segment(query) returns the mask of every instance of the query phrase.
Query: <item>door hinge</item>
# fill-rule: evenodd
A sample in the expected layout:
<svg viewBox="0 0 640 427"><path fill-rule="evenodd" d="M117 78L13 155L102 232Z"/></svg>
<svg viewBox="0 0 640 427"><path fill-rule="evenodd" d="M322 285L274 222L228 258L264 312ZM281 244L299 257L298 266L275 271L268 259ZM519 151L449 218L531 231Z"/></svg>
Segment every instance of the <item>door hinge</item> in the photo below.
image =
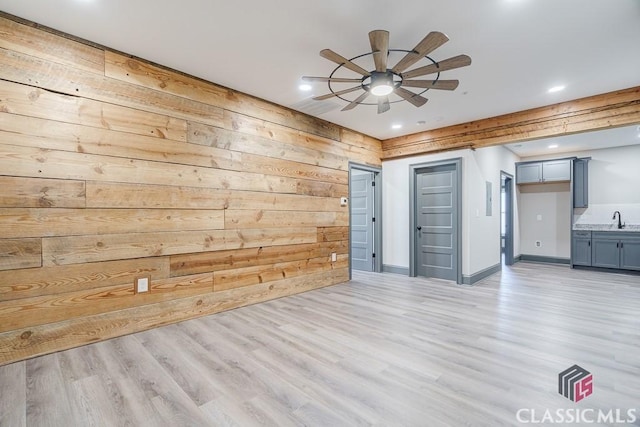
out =
<svg viewBox="0 0 640 427"><path fill-rule="evenodd" d="M375 217L372 217L372 222L376 223L375 222Z"/></svg>
<svg viewBox="0 0 640 427"><path fill-rule="evenodd" d="M372 255L372 258L375 258L376 256L374 252Z"/></svg>
<svg viewBox="0 0 640 427"><path fill-rule="evenodd" d="M375 181L372 181L372 186L375 187Z"/></svg>

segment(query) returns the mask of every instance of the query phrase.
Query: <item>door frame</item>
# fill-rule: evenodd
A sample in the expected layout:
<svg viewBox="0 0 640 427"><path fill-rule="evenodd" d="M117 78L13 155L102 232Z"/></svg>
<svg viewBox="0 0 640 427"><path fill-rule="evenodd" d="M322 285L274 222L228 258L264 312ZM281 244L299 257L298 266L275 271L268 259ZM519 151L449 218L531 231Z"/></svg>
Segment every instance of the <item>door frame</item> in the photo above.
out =
<svg viewBox="0 0 640 427"><path fill-rule="evenodd" d="M374 232L374 238L373 243L375 256L373 266L373 271L379 273L382 271L383 260L382 253L383 252L382 243L382 168L367 165L349 161L348 181L349 193L348 195L349 199L349 242L348 246L349 260L349 279L352 279L352 264L351 241L351 226L352 220L351 201L352 197L351 190L351 180L352 170L355 169L373 173L374 191L374 205L373 209L375 221L373 226Z"/></svg>
<svg viewBox="0 0 640 427"><path fill-rule="evenodd" d="M457 157L438 161L426 162L409 165L409 193L410 197L409 220L410 253L409 266L410 277L417 277L416 246L417 241L416 234L417 184L416 186L417 174L422 169L443 166L454 166L456 172L457 186L457 196L454 202L456 203L457 219L455 226L457 229L456 250L457 256L457 273L456 284L462 284L462 198L463 189L462 182L462 157Z"/></svg>
<svg viewBox="0 0 640 427"><path fill-rule="evenodd" d="M502 170L500 172L500 181L501 185L503 176L511 182L508 187L505 179L505 210L505 249L504 247L505 260L504 265L509 266L514 265L514 255L513 251L514 243L514 217L513 213L514 199L514 185L515 181L513 175ZM500 224L500 230L502 230L502 224ZM507 189L510 192L507 194Z"/></svg>

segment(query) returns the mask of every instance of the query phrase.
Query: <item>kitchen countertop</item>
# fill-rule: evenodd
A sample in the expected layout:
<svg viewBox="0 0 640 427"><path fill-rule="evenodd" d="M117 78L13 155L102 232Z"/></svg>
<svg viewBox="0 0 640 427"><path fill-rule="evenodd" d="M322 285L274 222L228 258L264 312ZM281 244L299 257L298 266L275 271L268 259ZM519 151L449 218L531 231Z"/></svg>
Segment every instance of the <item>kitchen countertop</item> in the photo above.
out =
<svg viewBox="0 0 640 427"><path fill-rule="evenodd" d="M629 224L625 225L623 229L618 229L616 225L612 224L573 224L573 231L604 231L627 232L640 232L640 224Z"/></svg>

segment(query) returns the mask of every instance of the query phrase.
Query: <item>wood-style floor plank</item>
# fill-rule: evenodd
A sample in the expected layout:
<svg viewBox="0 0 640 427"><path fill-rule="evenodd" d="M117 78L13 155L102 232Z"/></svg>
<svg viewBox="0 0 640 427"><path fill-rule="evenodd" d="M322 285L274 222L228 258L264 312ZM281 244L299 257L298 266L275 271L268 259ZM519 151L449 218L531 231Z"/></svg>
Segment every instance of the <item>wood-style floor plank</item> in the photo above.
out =
<svg viewBox="0 0 640 427"><path fill-rule="evenodd" d="M440 280L355 272L353 281L304 293L0 367L0 426L85 425L174 426L347 426L370 425L428 426L517 426L516 411L530 407L539 413L560 408L637 409L640 392L640 276L573 270L565 266L519 263L471 287ZM557 393L557 374L575 363L594 374L594 393L576 405Z"/></svg>
<svg viewBox="0 0 640 427"><path fill-rule="evenodd" d="M26 425L26 381L25 362L8 365L8 366L0 368L0 426L13 426L18 427Z"/></svg>

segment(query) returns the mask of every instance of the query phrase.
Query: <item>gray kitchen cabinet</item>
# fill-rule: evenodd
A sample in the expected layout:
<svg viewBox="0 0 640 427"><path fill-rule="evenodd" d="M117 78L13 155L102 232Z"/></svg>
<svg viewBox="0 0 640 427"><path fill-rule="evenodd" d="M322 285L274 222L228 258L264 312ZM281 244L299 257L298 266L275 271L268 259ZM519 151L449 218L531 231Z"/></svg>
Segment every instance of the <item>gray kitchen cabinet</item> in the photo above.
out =
<svg viewBox="0 0 640 427"><path fill-rule="evenodd" d="M614 233L602 232L594 232L592 240L592 266L596 267L611 268L619 268L619 262L620 258L619 249L619 242L618 238L612 235Z"/></svg>
<svg viewBox="0 0 640 427"><path fill-rule="evenodd" d="M572 251L571 260L573 265L590 266L592 265L592 250L591 245L592 235L591 231L574 231L572 235L573 242L572 243Z"/></svg>
<svg viewBox="0 0 640 427"><path fill-rule="evenodd" d="M517 184L530 183L537 183L541 182L542 178L542 163L525 163L523 164L517 164L516 173L516 180Z"/></svg>
<svg viewBox="0 0 640 427"><path fill-rule="evenodd" d="M621 239L620 264L620 268L630 270L640 270L640 236L637 232L632 236L626 236Z"/></svg>
<svg viewBox="0 0 640 427"><path fill-rule="evenodd" d="M571 159L565 159L561 160L555 160L535 162L516 163L516 184L555 182L567 181L571 180Z"/></svg>
<svg viewBox="0 0 640 427"><path fill-rule="evenodd" d="M571 179L571 160L555 160L553 161L548 161L542 162L542 178L543 182L570 181Z"/></svg>
<svg viewBox="0 0 640 427"><path fill-rule="evenodd" d="M589 159L574 159L573 172L574 173L573 182L574 208L584 208L588 207L588 163Z"/></svg>
<svg viewBox="0 0 640 427"><path fill-rule="evenodd" d="M617 269L640 270L640 233L616 232L592 232L592 266Z"/></svg>

